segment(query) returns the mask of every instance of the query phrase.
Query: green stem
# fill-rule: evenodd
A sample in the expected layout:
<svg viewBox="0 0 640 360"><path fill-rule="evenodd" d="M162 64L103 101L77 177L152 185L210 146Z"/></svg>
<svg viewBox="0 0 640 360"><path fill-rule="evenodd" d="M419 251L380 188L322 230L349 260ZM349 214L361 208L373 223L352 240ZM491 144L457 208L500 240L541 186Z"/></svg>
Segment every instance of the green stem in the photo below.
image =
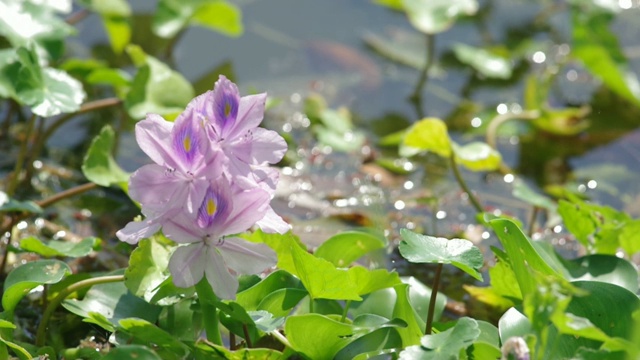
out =
<svg viewBox="0 0 640 360"><path fill-rule="evenodd" d="M314 299L310 297L309 306L309 312L312 313L314 312Z"/></svg>
<svg viewBox="0 0 640 360"><path fill-rule="evenodd" d="M284 345L289 348L293 348L287 338L277 330L276 330L269 333L271 335L279 341Z"/></svg>
<svg viewBox="0 0 640 360"><path fill-rule="evenodd" d="M248 348L252 348L253 347L247 324L244 324L243 322L242 326L246 344Z"/></svg>
<svg viewBox="0 0 640 360"><path fill-rule="evenodd" d="M346 318L348 311L352 301L351 300L347 300L345 304L345 306L340 322L344 322Z"/></svg>
<svg viewBox="0 0 640 360"><path fill-rule="evenodd" d="M536 219L540 209L538 206L533 206L531 213L531 215L529 221L528 236L531 237L535 231Z"/></svg>
<svg viewBox="0 0 640 360"><path fill-rule="evenodd" d="M80 281L69 286L60 292L48 305L44 312L36 333L36 346L41 347L45 345L45 338L47 326L52 315L61 302L73 293L84 288L100 284L124 281L124 275L116 275L114 276L105 276L88 279Z"/></svg>
<svg viewBox="0 0 640 360"><path fill-rule="evenodd" d="M435 55L435 34L426 34L425 41L426 45L425 62L424 66L421 72L413 92L409 98L410 101L414 106L419 119L424 118L424 113L422 107L422 96L421 96L423 88L425 87L428 80L428 73L433 64Z"/></svg>
<svg viewBox="0 0 640 360"><path fill-rule="evenodd" d="M203 316L204 325L206 333L207 340L214 344L222 346L222 341L219 326L219 317L217 309L214 303L216 297L210 285L205 277L195 285L195 287Z"/></svg>
<svg viewBox="0 0 640 360"><path fill-rule="evenodd" d="M427 317L426 325L425 334L428 335L432 333L432 327L435 310L436 299L438 291L443 265L441 262L437 266L433 285L430 299Z"/></svg>
<svg viewBox="0 0 640 360"><path fill-rule="evenodd" d="M37 117L34 113L27 124L27 128L25 132L24 139L21 145L16 164L6 191L7 195L11 197L14 193L20 181L21 174L28 151L29 139L34 128Z"/></svg>
<svg viewBox="0 0 640 360"><path fill-rule="evenodd" d="M450 163L455 177L457 181L465 193L467 194L470 201L475 209L478 213L482 213L484 211L482 206L479 201L471 191L467 185L460 172L455 158L455 154L452 149L450 157Z"/></svg>

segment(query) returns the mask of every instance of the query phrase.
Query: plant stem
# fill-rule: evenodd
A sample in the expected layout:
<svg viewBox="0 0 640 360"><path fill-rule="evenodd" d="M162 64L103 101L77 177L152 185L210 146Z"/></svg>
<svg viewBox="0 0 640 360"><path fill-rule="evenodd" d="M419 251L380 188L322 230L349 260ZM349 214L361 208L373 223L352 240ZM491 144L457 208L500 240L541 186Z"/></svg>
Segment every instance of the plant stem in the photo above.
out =
<svg viewBox="0 0 640 360"><path fill-rule="evenodd" d="M424 118L424 113L422 107L422 96L421 96L423 88L425 87L428 80L428 73L433 64L435 55L435 34L426 34L425 41L426 45L425 62L424 66L420 74L420 76L412 94L410 95L409 100L414 106L419 119Z"/></svg>
<svg viewBox="0 0 640 360"><path fill-rule="evenodd" d="M309 312L312 313L314 312L314 299L310 297L309 306Z"/></svg>
<svg viewBox="0 0 640 360"><path fill-rule="evenodd" d="M100 284L124 281L124 275L116 275L114 276L105 276L88 279L80 281L69 286L60 292L48 305L44 312L36 333L36 346L41 347L45 345L45 332L51 316L63 300L73 293L84 288Z"/></svg>
<svg viewBox="0 0 640 360"><path fill-rule="evenodd" d="M73 187L51 196L35 203L41 207L47 207L59 201L73 196L78 195L93 189L98 188L98 186L94 183L87 183Z"/></svg>
<svg viewBox="0 0 640 360"><path fill-rule="evenodd" d="M213 301L215 301L216 297L211 287L205 277L195 285L195 287L203 316L204 325L206 333L207 340L217 345L223 346L219 327L219 317L216 306Z"/></svg>
<svg viewBox="0 0 640 360"><path fill-rule="evenodd" d="M351 300L347 300L345 304L345 308L344 308L342 316L340 320L340 322L344 322L346 318L348 311L352 301Z"/></svg>
<svg viewBox="0 0 640 360"><path fill-rule="evenodd" d="M268 333L276 338L279 341L284 345L289 348L293 348L292 347L290 343L286 337L277 330L273 331Z"/></svg>
<svg viewBox="0 0 640 360"><path fill-rule="evenodd" d="M14 193L20 181L21 173L24 166L24 162L27 156L29 140L37 119L37 115L33 114L27 124L27 128L24 135L24 140L21 145L14 170L10 178L8 186L6 191L7 195L11 197Z"/></svg>
<svg viewBox="0 0 640 360"><path fill-rule="evenodd" d="M247 324L244 324L243 322L242 326L246 344L248 348L252 348L253 347Z"/></svg>
<svg viewBox="0 0 640 360"><path fill-rule="evenodd" d="M538 206L533 206L531 213L531 215L529 221L528 236L531 237L535 231L536 219L540 209Z"/></svg>
<svg viewBox="0 0 640 360"><path fill-rule="evenodd" d="M518 113L506 112L508 113L498 115L491 120L487 128L486 135L486 140L487 144L497 151L497 131L500 126L506 122L516 119L529 120L535 120L540 116L540 112L537 110L529 110ZM499 171L503 174L509 174L514 172L509 166L501 162Z"/></svg>
<svg viewBox="0 0 640 360"><path fill-rule="evenodd" d="M470 201L475 209L478 213L482 213L484 211L482 206L479 201L471 191L467 185L460 172L457 163L455 159L455 154L452 150L449 157L452 170L456 179L463 190L468 196Z"/></svg>
<svg viewBox="0 0 640 360"><path fill-rule="evenodd" d="M434 281L432 288L428 311L426 325L425 334L428 335L432 333L432 326L435 309L436 299L438 291L443 266L442 262L437 265Z"/></svg>

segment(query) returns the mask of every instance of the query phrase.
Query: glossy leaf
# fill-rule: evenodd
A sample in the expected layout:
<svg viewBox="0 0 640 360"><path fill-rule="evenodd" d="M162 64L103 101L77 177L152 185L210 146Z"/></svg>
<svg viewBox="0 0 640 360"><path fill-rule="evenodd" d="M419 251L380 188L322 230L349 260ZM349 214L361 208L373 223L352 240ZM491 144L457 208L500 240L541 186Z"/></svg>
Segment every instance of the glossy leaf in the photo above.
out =
<svg viewBox="0 0 640 360"><path fill-rule="evenodd" d="M368 294L377 290L392 287L401 283L399 276L396 272L389 272L385 269L370 270L360 266L352 266L348 271L353 283L357 285L357 295L363 295Z"/></svg>
<svg viewBox="0 0 640 360"><path fill-rule="evenodd" d="M125 106L131 117L135 119L143 119L148 112L162 115L175 115L180 113L194 96L194 91L192 86L183 76L155 58L146 54L137 46L129 45L126 50L138 68L129 92L125 100Z"/></svg>
<svg viewBox="0 0 640 360"><path fill-rule="evenodd" d="M365 333L340 350L333 359L340 360L351 360L356 358L359 354L377 352L387 349L400 348L402 345L402 340L398 332L397 325L387 321L383 317L381 319L387 322L384 324L377 324L366 328ZM362 317L354 319L354 326L359 326Z"/></svg>
<svg viewBox="0 0 640 360"><path fill-rule="evenodd" d="M282 353L274 349L254 348L249 349L247 348L231 351L224 346L214 344L207 342L197 342L194 346L194 351L195 359L198 360L219 359L232 360L272 359L277 360L286 358Z"/></svg>
<svg viewBox="0 0 640 360"><path fill-rule="evenodd" d="M560 275L552 268L547 263L540 255L533 246L531 242L517 225L511 221L506 219L493 219L490 223L507 253L523 296L526 296L534 291L537 286L536 281L532 274L535 271L545 275L560 277Z"/></svg>
<svg viewBox="0 0 640 360"><path fill-rule="evenodd" d="M8 275L4 283L4 292L2 298L2 305L5 311L12 311L23 297L33 289L38 286L46 284L53 284L58 282L71 273L70 267L64 262L57 260L36 260L25 264L11 271Z"/></svg>
<svg viewBox="0 0 640 360"><path fill-rule="evenodd" d="M101 243L100 239L94 238L92 237L84 239L77 243L66 241L53 240L46 243L35 237L28 237L20 240L20 246L23 250L36 253L45 257L54 257L58 256L63 257L81 257L89 254Z"/></svg>
<svg viewBox="0 0 640 360"><path fill-rule="evenodd" d="M186 0L182 1L174 0L163 0L158 3L158 7L153 20L153 31L158 35L162 37L169 38L173 37L190 24L203 26L230 36L238 36L242 34L243 30L241 15L241 11L234 5L226 1L217 1L213 2L198 0Z"/></svg>
<svg viewBox="0 0 640 360"><path fill-rule="evenodd" d="M512 65L510 61L487 50L459 43L453 46L454 53L459 61L470 66L479 73L489 78L508 79L512 76Z"/></svg>
<svg viewBox="0 0 640 360"><path fill-rule="evenodd" d="M145 320L136 318L126 318L119 320L117 330L120 337L126 336L127 340L127 344L137 344L146 346L155 349L158 355L162 359L169 360L176 359L176 360L185 358L190 352L188 347L183 343L177 340L171 335L153 324Z"/></svg>
<svg viewBox="0 0 640 360"><path fill-rule="evenodd" d="M75 29L64 21L56 12L60 10L49 6L43 6L40 1L17 0L5 0L0 5L0 34L7 37L14 47L27 45L31 41L43 41L55 39L60 40L74 33Z"/></svg>
<svg viewBox="0 0 640 360"><path fill-rule="evenodd" d="M338 269L332 264L326 260L315 257L294 244L291 248L291 252L295 269L295 273L301 280L312 299L361 300L357 292L357 288L347 270Z"/></svg>
<svg viewBox="0 0 640 360"><path fill-rule="evenodd" d="M317 314L301 315L291 316L287 318L284 329L288 339L294 349L302 353L311 359L331 359L344 347L352 340L353 332L353 326L333 320L325 316Z"/></svg>
<svg viewBox="0 0 640 360"><path fill-rule="evenodd" d="M116 184L123 186L127 183L130 175L120 168L113 157L112 152L115 145L115 134L113 129L107 124L93 140L83 161L82 168L83 173L88 179L97 184L103 186L110 186Z"/></svg>
<svg viewBox="0 0 640 360"><path fill-rule="evenodd" d="M295 275L296 272L292 257L291 247L295 246L306 251L306 247L297 236L292 233L291 231L285 234L272 233L266 233L261 230L258 230L250 234L242 234L240 237L249 241L259 243L264 243L270 247L276 252L278 260L277 267Z"/></svg>
<svg viewBox="0 0 640 360"><path fill-rule="evenodd" d="M433 152L441 156L446 157L450 156L452 149L451 141L448 134L447 126L442 120L435 118L424 118L412 126L404 137L403 145L422 151L428 151Z"/></svg>
<svg viewBox="0 0 640 360"><path fill-rule="evenodd" d="M482 254L478 248L473 245L470 241L461 239L449 239L433 237L414 233L407 229L402 229L401 234L402 240L399 246L399 250L402 256L410 262L417 263L434 263L451 264L462 270L482 282L482 276L479 270L483 265L484 261Z"/></svg>
<svg viewBox="0 0 640 360"><path fill-rule="evenodd" d="M143 319L152 322L156 321L161 309L159 306L153 305L130 293L122 282L111 283L96 285L89 290L82 300L72 299L65 300L62 304L69 311L79 316L86 318L90 318L90 313L98 313L112 325L109 328L105 327L106 331L113 331L118 324L119 320L132 317Z"/></svg>
<svg viewBox="0 0 640 360"><path fill-rule="evenodd" d="M148 302L155 303L153 300L159 290L161 285L170 275L168 269L168 264L169 258L175 246L168 240L159 235L150 238L141 240L130 256L129 265L125 271L125 285L134 295L142 297ZM170 305L180 300L180 297L169 297L161 299L156 303L159 305Z"/></svg>
<svg viewBox="0 0 640 360"><path fill-rule="evenodd" d="M160 360L162 359L159 355L149 348L145 346L139 345L135 345L127 344L125 345L120 345L110 350L105 356L100 359L105 360L133 359L139 360Z"/></svg>
<svg viewBox="0 0 640 360"><path fill-rule="evenodd" d="M424 323L418 321L419 317L412 305L409 299L409 291L410 289L408 284L402 284L394 287L396 298L395 305L394 303L392 317L401 319L407 323L407 327L398 330L402 340L403 348L412 345L419 344L421 336L423 335L424 327Z"/></svg>
<svg viewBox="0 0 640 360"><path fill-rule="evenodd" d="M379 237L363 231L346 231L333 236L321 244L314 253L317 257L327 260L338 267L346 267L350 265L361 257L370 252L375 250L384 248L385 242Z"/></svg>
<svg viewBox="0 0 640 360"><path fill-rule="evenodd" d="M474 15L478 9L478 3L474 0L402 0L402 3L412 25L421 32L428 34L434 34L442 32L450 28L458 17Z"/></svg>
<svg viewBox="0 0 640 360"><path fill-rule="evenodd" d="M410 346L400 353L400 359L435 359L457 359L460 351L471 345L478 337L481 334L475 319L464 317L459 319L453 327L439 333L422 337L420 341L420 346Z"/></svg>
<svg viewBox="0 0 640 360"><path fill-rule="evenodd" d="M473 171L491 171L499 169L502 159L500 153L487 144L482 142L474 142L460 146L454 143L453 149L456 157L456 160L467 168Z"/></svg>
<svg viewBox="0 0 640 360"><path fill-rule="evenodd" d="M253 286L245 290L238 293L235 301L249 311L256 310L265 310L270 312L276 316L285 316L307 293L299 279L284 270L276 270L261 281Z"/></svg>
<svg viewBox="0 0 640 360"><path fill-rule="evenodd" d="M500 319L498 324L499 333L501 342L504 343L511 337L525 337L533 332L531 323L527 317L518 310L512 307L503 314Z"/></svg>
<svg viewBox="0 0 640 360"><path fill-rule="evenodd" d="M617 285L626 289L635 294L638 290L638 273L636 267L627 260L610 255L593 254L570 260L561 259L563 264L567 270L571 280L576 281L580 280L585 281L597 281Z"/></svg>

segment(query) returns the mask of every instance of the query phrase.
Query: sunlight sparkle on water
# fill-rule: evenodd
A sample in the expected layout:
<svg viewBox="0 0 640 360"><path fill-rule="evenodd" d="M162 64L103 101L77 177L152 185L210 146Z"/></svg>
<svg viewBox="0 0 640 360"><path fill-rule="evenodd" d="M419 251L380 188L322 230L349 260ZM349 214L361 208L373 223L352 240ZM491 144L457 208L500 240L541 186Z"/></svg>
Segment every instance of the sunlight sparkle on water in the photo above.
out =
<svg viewBox="0 0 640 360"><path fill-rule="evenodd" d="M513 182L515 178L513 174L508 174L504 175L504 179L503 177L505 183L511 183Z"/></svg>
<svg viewBox="0 0 640 360"><path fill-rule="evenodd" d="M587 188L584 184L579 184L577 188L578 192L584 193L585 192Z"/></svg>
<svg viewBox="0 0 640 360"><path fill-rule="evenodd" d="M587 183L587 187L590 189L595 189L597 186L598 185L596 181L595 180L591 180Z"/></svg>
<svg viewBox="0 0 640 360"><path fill-rule="evenodd" d="M299 103L301 100L301 95L298 93L292 93L290 97L290 101L295 104Z"/></svg>
<svg viewBox="0 0 640 360"><path fill-rule="evenodd" d="M502 115L503 114L507 113L508 109L508 106L506 104L502 103L496 107L496 109L497 113Z"/></svg>
<svg viewBox="0 0 640 360"><path fill-rule="evenodd" d="M561 232L563 228L562 227L561 225L557 225L553 228L553 232L556 233L556 234Z"/></svg>
<svg viewBox="0 0 640 360"><path fill-rule="evenodd" d="M478 117L474 117L471 121L471 125L472 127L477 128L481 126L482 124L482 119Z"/></svg>
<svg viewBox="0 0 640 360"><path fill-rule="evenodd" d="M489 238L490 237L490 233L488 231L484 231L481 236L483 240L484 239L485 240Z"/></svg>
<svg viewBox="0 0 640 360"><path fill-rule="evenodd" d="M546 60L546 56L544 52L538 51L537 51L533 54L532 59L534 62L539 64L544 62Z"/></svg>
<svg viewBox="0 0 640 360"><path fill-rule="evenodd" d="M406 205L404 201L400 200L399 200L394 203L394 207L398 210L402 210L404 209Z"/></svg>
<svg viewBox="0 0 640 360"><path fill-rule="evenodd" d="M441 210L436 213L436 218L438 219L442 219L446 218L447 214L446 212Z"/></svg>
<svg viewBox="0 0 640 360"><path fill-rule="evenodd" d="M28 225L26 221L23 221L19 222L16 226L16 227L18 230L22 230L26 229Z"/></svg>
<svg viewBox="0 0 640 360"><path fill-rule="evenodd" d="M413 189L414 185L415 184L411 181L407 181L404 183L404 187L406 190L410 190Z"/></svg>
<svg viewBox="0 0 640 360"><path fill-rule="evenodd" d="M567 81L568 80L572 82L576 81L578 78L578 72L574 69L570 69L566 74Z"/></svg>
<svg viewBox="0 0 640 360"><path fill-rule="evenodd" d="M633 5L631 0L619 0L618 3L621 9L627 10L625 9L630 9Z"/></svg>

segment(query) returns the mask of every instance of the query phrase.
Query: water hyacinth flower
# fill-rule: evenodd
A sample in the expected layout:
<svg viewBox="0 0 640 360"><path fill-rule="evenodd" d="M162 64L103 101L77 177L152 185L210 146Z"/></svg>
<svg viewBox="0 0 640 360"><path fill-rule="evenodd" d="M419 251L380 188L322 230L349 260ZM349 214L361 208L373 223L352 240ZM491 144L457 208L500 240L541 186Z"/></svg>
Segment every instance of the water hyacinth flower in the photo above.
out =
<svg viewBox="0 0 640 360"><path fill-rule="evenodd" d="M270 195L261 188L246 190L229 182L224 176L211 183L207 190L195 220L185 214L180 214L163 225L163 232L169 238L179 243L189 244L177 248L169 260L169 267L175 286L188 287L195 285L205 276L217 296L223 299L234 299L238 286L237 274L257 274L275 265L277 260L275 252L264 244L252 243L231 235L245 231L263 217L269 208Z"/></svg>

